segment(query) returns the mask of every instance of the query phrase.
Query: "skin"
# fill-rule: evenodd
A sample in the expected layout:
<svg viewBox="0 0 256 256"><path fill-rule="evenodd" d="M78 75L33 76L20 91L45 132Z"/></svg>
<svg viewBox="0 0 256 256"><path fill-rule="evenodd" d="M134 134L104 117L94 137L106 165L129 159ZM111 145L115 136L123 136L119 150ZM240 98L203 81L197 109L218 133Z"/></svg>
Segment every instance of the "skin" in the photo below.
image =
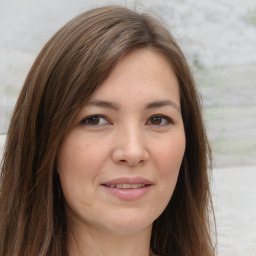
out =
<svg viewBox="0 0 256 256"><path fill-rule="evenodd" d="M114 69L108 78L79 112L74 121L73 125L64 140L58 156L58 171L65 200L68 225L68 246L70 255L94 255L99 256L108 255L111 250L111 255L134 256L148 256L151 231L153 222L164 210L173 194L185 149L185 137L182 117L180 110L180 101L178 81L169 63L163 55L151 49L137 49L125 56ZM141 177L151 181L151 186L145 195L133 200L123 200L110 193L102 184L107 181L121 177Z"/></svg>

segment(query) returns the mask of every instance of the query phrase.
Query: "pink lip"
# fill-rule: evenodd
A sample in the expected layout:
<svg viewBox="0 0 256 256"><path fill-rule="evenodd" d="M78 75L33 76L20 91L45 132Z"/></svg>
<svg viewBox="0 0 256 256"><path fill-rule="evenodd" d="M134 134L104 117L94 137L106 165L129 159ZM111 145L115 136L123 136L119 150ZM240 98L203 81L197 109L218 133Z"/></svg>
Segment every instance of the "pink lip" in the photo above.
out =
<svg viewBox="0 0 256 256"><path fill-rule="evenodd" d="M151 184L153 183L148 180L141 177L136 177L130 178L126 177L122 177L120 178L114 179L109 181L103 182L103 185L107 185L107 186L119 184L138 184L153 185Z"/></svg>
<svg viewBox="0 0 256 256"><path fill-rule="evenodd" d="M122 177L124 178L119 178L104 182L102 186L106 191L119 198L123 200L134 200L138 199L147 193L151 188L153 184L148 180L141 177L130 178ZM116 185L119 184L143 184L147 185L145 187L129 189L114 188L108 187L111 185Z"/></svg>

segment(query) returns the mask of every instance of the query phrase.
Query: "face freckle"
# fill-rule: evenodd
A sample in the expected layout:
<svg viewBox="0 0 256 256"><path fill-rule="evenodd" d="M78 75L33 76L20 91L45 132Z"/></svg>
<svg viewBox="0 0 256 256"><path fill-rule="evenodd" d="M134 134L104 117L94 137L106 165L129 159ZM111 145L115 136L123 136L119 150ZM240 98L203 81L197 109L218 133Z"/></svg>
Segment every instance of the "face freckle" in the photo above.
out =
<svg viewBox="0 0 256 256"><path fill-rule="evenodd" d="M163 55L156 51L149 49L138 49L128 54L119 62L110 75L103 83L99 89L95 91L90 100L79 112L76 120L86 120L77 124L70 130L65 138L58 154L57 165L60 181L66 204L67 215L72 221L74 228L78 225L83 225L84 228L97 229L119 234L141 232L150 228L153 222L164 210L172 196L185 150L185 136L180 107L179 85L171 66ZM95 115L100 118L100 122L87 122L88 118ZM160 119L156 122L150 121L156 116Z"/></svg>

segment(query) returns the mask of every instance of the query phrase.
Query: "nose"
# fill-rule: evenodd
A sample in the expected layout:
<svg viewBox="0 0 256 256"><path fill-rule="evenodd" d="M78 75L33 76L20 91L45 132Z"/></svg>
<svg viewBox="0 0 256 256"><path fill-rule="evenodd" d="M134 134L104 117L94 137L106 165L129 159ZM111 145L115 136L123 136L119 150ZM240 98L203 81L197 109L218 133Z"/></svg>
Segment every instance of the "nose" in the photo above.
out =
<svg viewBox="0 0 256 256"><path fill-rule="evenodd" d="M112 154L112 158L115 163L129 166L133 166L145 164L149 158L149 153L146 146L145 138L143 133L140 129L132 127L125 129L121 131L119 131L115 138L114 144L114 148Z"/></svg>

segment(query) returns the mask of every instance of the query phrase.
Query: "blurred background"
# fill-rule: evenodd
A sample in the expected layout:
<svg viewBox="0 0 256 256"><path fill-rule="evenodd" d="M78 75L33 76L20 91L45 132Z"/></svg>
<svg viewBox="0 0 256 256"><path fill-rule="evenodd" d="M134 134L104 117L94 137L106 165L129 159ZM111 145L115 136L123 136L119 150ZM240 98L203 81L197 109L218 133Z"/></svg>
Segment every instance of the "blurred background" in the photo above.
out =
<svg viewBox="0 0 256 256"><path fill-rule="evenodd" d="M112 1L96 0L92 1L78 0L0 0L0 143L2 151L11 113L20 90L27 74L35 58L43 46L58 29L73 17L89 9L107 4L117 4L152 13L163 21L177 40L185 54L192 69L203 101L205 120L214 155L214 169L212 186L214 194L219 237L219 256L250 255L256 255L256 196L256 61L256 0L170 0Z"/></svg>

